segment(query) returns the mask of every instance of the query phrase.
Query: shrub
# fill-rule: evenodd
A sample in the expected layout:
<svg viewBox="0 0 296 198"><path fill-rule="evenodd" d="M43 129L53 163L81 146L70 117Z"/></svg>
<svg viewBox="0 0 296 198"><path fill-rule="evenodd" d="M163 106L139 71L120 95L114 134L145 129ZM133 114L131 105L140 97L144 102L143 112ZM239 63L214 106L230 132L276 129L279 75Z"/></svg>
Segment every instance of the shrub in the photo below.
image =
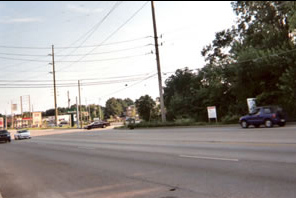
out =
<svg viewBox="0 0 296 198"><path fill-rule="evenodd" d="M239 120L240 116L238 115L228 115L224 116L221 120L223 124L237 124Z"/></svg>

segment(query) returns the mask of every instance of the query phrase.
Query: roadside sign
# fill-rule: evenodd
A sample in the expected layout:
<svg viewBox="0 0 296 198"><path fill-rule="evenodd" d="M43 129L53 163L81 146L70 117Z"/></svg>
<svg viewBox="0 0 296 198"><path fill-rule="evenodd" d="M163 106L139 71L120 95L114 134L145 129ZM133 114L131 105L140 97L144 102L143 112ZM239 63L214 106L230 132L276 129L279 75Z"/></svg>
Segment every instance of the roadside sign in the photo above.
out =
<svg viewBox="0 0 296 198"><path fill-rule="evenodd" d="M209 119L213 118L217 118L216 109L216 107L214 106L209 106L211 107L207 107L208 114L208 118L211 118Z"/></svg>
<svg viewBox="0 0 296 198"><path fill-rule="evenodd" d="M216 119L216 123L217 122L217 118L216 107L214 106L209 106L208 108L207 106L208 116L209 121L210 123L210 119Z"/></svg>
<svg viewBox="0 0 296 198"><path fill-rule="evenodd" d="M11 107L13 112L17 111L17 104L12 104L12 106Z"/></svg>
<svg viewBox="0 0 296 198"><path fill-rule="evenodd" d="M249 111L249 113L255 112L254 111L256 107L256 98L247 98L247 103Z"/></svg>
<svg viewBox="0 0 296 198"><path fill-rule="evenodd" d="M0 128L4 128L4 122L3 117L0 117Z"/></svg>

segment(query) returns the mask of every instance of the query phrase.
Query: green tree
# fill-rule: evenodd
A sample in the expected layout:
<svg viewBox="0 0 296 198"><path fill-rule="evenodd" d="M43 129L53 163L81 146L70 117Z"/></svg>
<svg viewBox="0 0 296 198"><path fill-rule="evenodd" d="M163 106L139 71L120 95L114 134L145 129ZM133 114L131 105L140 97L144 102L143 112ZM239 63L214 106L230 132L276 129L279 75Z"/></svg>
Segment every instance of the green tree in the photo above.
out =
<svg viewBox="0 0 296 198"><path fill-rule="evenodd" d="M113 116L120 116L123 112L123 110L121 102L113 97L113 98L108 99L106 102L106 114L108 117Z"/></svg>
<svg viewBox="0 0 296 198"><path fill-rule="evenodd" d="M124 101L127 106L129 106L134 105L134 101L133 100L129 98L125 98Z"/></svg>
<svg viewBox="0 0 296 198"><path fill-rule="evenodd" d="M281 103L284 107L287 103L282 103L286 97L285 93L285 89L294 86L292 81L288 78L287 70L292 71L295 66L295 56L293 52L295 47L290 25L295 23L295 3L276 1L237 1L232 3L233 9L237 15L236 25L229 29L217 33L214 41L203 49L202 54L207 62L207 67L212 67L221 68L220 78L222 83L228 85L227 94L231 100L226 104L235 112L240 112L242 108L246 108L246 98L251 97L256 97L259 104L264 105ZM289 106L294 106L294 110L296 106L290 102Z"/></svg>
<svg viewBox="0 0 296 198"><path fill-rule="evenodd" d="M140 98L136 100L135 105L136 103L136 107L140 116L140 117L146 121L150 121L152 117L155 117L156 111L155 113L155 108L154 110L156 104L154 100L148 95L144 95L146 96L141 96Z"/></svg>

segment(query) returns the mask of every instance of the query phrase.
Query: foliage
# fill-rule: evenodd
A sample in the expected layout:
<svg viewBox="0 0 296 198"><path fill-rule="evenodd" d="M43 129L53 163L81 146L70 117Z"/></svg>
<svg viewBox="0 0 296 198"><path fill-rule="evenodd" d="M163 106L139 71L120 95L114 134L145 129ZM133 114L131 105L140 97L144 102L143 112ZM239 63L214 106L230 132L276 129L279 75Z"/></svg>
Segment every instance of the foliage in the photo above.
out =
<svg viewBox="0 0 296 198"><path fill-rule="evenodd" d="M256 97L258 105L281 105L292 116L296 115L296 105L295 101L296 95L296 71L295 36L291 32L295 33L296 21L295 2L267 1L237 1L232 3L233 9L237 16L236 24L230 28L216 33L215 38L212 43L205 47L201 53L207 64L195 73L187 68L179 70L165 81L164 97L168 120L175 120L179 118L193 118L199 121L206 121L207 117L206 106L216 106L219 118L223 118L226 123L232 119L230 115L241 115L247 112L247 106L246 99Z"/></svg>
<svg viewBox="0 0 296 198"><path fill-rule="evenodd" d="M108 117L113 116L119 116L123 113L122 100L116 99L114 97L109 99L106 102L106 114Z"/></svg>
<svg viewBox="0 0 296 198"><path fill-rule="evenodd" d="M108 118L111 116L124 116L125 112L126 112L126 108L131 105L134 105L134 102L129 98L127 98L123 100L119 98L113 98L115 97L108 99L106 103L105 112L105 117Z"/></svg>
<svg viewBox="0 0 296 198"><path fill-rule="evenodd" d="M242 116L239 115L228 115L224 116L221 120L221 122L224 124L237 124L239 122L239 118Z"/></svg>
<svg viewBox="0 0 296 198"><path fill-rule="evenodd" d="M136 100L135 105L136 103L136 107L141 118L145 120L145 121L149 121L155 117L156 117L155 105L156 105L155 101L148 95L144 95L146 96L141 96L140 98Z"/></svg>
<svg viewBox="0 0 296 198"><path fill-rule="evenodd" d="M167 127L190 126L201 126L212 125L216 125L216 123L212 123L212 124L204 122L191 122L187 121L181 122L182 121L174 122L167 122L153 121L151 122L143 122L135 124L130 124L127 126L119 127L122 128L127 128L131 129L140 128L145 128L162 127Z"/></svg>
<svg viewBox="0 0 296 198"><path fill-rule="evenodd" d="M134 101L129 98L125 98L124 101L127 107L128 106L134 105Z"/></svg>

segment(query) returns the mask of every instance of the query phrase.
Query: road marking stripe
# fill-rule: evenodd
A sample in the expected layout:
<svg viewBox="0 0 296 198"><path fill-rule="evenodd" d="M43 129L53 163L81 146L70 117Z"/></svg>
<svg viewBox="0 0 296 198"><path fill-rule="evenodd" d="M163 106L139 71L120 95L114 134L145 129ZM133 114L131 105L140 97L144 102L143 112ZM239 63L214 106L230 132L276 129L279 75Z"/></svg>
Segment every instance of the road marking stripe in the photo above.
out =
<svg viewBox="0 0 296 198"><path fill-rule="evenodd" d="M202 159L218 160L229 161L233 161L237 162L240 160L236 159L222 158L207 157L199 156L195 156L183 155L179 155L179 157L187 158Z"/></svg>
<svg viewBox="0 0 296 198"><path fill-rule="evenodd" d="M0 198L2 198L1 192L0 194Z"/></svg>
<svg viewBox="0 0 296 198"><path fill-rule="evenodd" d="M93 150L97 148L85 147L76 147L82 149L86 149Z"/></svg>

